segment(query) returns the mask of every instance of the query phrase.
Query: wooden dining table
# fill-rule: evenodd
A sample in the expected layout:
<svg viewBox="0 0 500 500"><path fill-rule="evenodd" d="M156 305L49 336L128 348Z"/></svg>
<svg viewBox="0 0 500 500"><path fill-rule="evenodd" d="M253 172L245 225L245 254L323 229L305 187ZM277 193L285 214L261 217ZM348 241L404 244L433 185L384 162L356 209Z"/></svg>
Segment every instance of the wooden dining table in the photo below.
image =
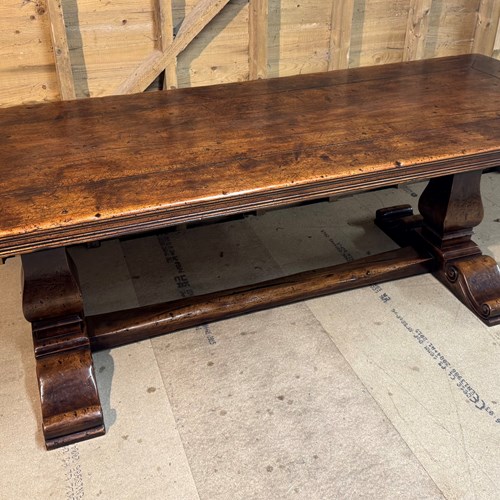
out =
<svg viewBox="0 0 500 500"><path fill-rule="evenodd" d="M480 187L482 170L500 166L500 61L479 55L465 55L428 60L194 88L18 106L0 110L0 261L20 255L23 269L23 311L32 328L46 446L50 449L103 434L105 429L92 360L92 352L257 310L376 283L431 272L486 325L500 324L500 270L494 259L482 253L471 237L483 217ZM377 248L368 249L374 255L355 261L209 294L138 308L85 317L77 270L67 251L71 246L149 232L185 223L191 223L421 180L430 180L419 201L418 215L408 206L382 207L374 215L376 224L399 244L399 249L377 254ZM363 304L358 304L351 314L363 315Z"/></svg>

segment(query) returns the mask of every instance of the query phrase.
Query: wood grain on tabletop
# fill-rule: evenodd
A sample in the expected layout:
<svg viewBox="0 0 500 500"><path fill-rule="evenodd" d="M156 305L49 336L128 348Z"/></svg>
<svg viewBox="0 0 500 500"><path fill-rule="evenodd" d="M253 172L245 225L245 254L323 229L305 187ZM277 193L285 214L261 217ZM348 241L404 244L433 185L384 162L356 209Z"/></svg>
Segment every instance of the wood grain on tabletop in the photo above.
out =
<svg viewBox="0 0 500 500"><path fill-rule="evenodd" d="M166 225L328 195L497 165L500 160L500 62L481 56L471 55L216 86L14 107L0 110L0 256L132 233Z"/></svg>

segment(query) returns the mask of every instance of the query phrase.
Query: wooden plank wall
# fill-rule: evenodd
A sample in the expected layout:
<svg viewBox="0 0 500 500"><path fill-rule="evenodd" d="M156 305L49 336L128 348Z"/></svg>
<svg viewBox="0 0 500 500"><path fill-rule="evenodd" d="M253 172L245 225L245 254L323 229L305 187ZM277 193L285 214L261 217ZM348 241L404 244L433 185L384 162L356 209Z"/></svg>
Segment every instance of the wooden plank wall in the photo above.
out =
<svg viewBox="0 0 500 500"><path fill-rule="evenodd" d="M0 5L0 107L34 102L105 95L143 90L160 73L159 81L166 88L194 86L329 70L473 52L478 52L500 58L500 0L328 0L1 0Z"/></svg>

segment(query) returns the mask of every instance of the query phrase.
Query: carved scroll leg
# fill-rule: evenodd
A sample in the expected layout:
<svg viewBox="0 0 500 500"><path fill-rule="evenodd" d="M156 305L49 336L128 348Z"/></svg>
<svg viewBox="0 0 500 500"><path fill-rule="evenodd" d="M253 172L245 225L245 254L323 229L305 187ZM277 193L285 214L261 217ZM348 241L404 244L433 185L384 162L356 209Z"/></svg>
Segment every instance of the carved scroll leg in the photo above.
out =
<svg viewBox="0 0 500 500"><path fill-rule="evenodd" d="M460 259L455 261L451 261L446 264L445 268L440 271L438 277L446 286L452 290L455 295L480 317L487 325L491 326L500 324L500 269L495 260L488 256L480 255L465 259Z"/></svg>
<svg viewBox="0 0 500 500"><path fill-rule="evenodd" d="M500 270L495 260L482 254L480 249L471 239L473 228L483 220L483 209L480 190L481 171L446 176L430 180L419 201L419 209L421 217L413 216L410 206L393 207L378 211L376 222L383 230L397 242L412 240L414 244L426 247L436 258L437 266L433 274L483 321L489 326L500 324Z"/></svg>
<svg viewBox="0 0 500 500"><path fill-rule="evenodd" d="M89 339L87 335L83 313L83 301L74 267L64 249L56 249L22 256L24 281L23 298L23 308L26 319L32 323L32 327L38 379L41 400L44 436L47 449L52 449L103 434L105 433L102 411L98 394L94 372Z"/></svg>
<svg viewBox="0 0 500 500"><path fill-rule="evenodd" d="M419 210L423 217L422 237L432 248L439 258L441 265L435 275L446 286L483 321L490 326L500 323L500 270L496 262L490 257L482 255L481 251L471 239L474 227L482 221L484 214L480 191L481 171L476 171L448 176L431 180L419 200Z"/></svg>

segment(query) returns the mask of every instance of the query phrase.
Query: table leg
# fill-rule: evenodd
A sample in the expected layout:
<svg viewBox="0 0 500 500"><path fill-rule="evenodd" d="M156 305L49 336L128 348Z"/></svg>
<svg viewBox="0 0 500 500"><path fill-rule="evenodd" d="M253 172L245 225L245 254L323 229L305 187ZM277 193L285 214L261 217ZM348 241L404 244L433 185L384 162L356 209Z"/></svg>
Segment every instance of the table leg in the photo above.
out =
<svg viewBox="0 0 500 500"><path fill-rule="evenodd" d="M83 310L83 301L75 268L64 248L23 255L22 257L24 286L23 291L23 310L26 318L32 325L37 374L40 392L44 435L47 449L52 449L103 434L105 433L102 411L97 389L89 341L86 331Z"/></svg>
<svg viewBox="0 0 500 500"><path fill-rule="evenodd" d="M484 214L480 191L481 171L451 175L430 180L419 201L420 218L413 216L408 206L393 207L381 210L377 214L377 224L397 242L412 240L416 246L424 246L436 256L439 264L434 274L449 289L483 321L489 326L500 324L500 270L495 260L483 254L479 248L472 240L473 228L481 222Z"/></svg>

